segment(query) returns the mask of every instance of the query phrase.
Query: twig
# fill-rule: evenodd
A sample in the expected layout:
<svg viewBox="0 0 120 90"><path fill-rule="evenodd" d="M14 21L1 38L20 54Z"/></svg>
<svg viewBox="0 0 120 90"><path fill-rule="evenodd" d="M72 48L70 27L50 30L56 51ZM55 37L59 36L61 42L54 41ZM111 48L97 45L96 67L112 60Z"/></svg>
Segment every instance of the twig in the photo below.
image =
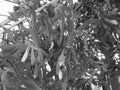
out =
<svg viewBox="0 0 120 90"><path fill-rule="evenodd" d="M46 7L52 3L56 1L57 1L59 0L54 0L44 5L36 10L35 11L37 14L39 12ZM22 22L27 19L25 17L23 18L19 21L18 21L10 27L7 29L11 29L12 28L21 22Z"/></svg>
<svg viewBox="0 0 120 90"><path fill-rule="evenodd" d="M35 11L36 13L40 11L52 3L54 3L54 2L59 0L54 0L50 2L39 8Z"/></svg>
<svg viewBox="0 0 120 90"><path fill-rule="evenodd" d="M0 22L0 27L1 27L6 24L10 22L10 20L8 18L5 20L1 23Z"/></svg>
<svg viewBox="0 0 120 90"><path fill-rule="evenodd" d="M8 15L6 15L0 14L0 16L3 16L8 17Z"/></svg>
<svg viewBox="0 0 120 90"><path fill-rule="evenodd" d="M23 18L19 21L18 21L9 27L8 29L10 29L17 25L27 19L25 17Z"/></svg>
<svg viewBox="0 0 120 90"><path fill-rule="evenodd" d="M4 0L11 3L17 4L18 3L8 0Z"/></svg>

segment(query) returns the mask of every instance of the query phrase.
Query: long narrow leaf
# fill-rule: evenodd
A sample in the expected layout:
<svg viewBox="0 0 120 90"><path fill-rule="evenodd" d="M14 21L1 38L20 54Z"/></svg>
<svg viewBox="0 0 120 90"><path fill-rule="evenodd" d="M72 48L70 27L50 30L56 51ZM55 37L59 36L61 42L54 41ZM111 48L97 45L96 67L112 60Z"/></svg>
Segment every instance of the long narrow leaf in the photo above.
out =
<svg viewBox="0 0 120 90"><path fill-rule="evenodd" d="M37 62L43 63L43 57L42 50L40 49L38 49L38 60L41 60Z"/></svg>
<svg viewBox="0 0 120 90"><path fill-rule="evenodd" d="M35 60L34 49L32 47L31 52L31 65L34 65L35 64Z"/></svg>
<svg viewBox="0 0 120 90"><path fill-rule="evenodd" d="M30 47L28 46L21 60L23 62L25 62L28 56L30 49Z"/></svg>
<svg viewBox="0 0 120 90"><path fill-rule="evenodd" d="M34 76L37 77L38 76L38 72L40 68L37 62L35 65L34 72Z"/></svg>
<svg viewBox="0 0 120 90"><path fill-rule="evenodd" d="M60 75L62 75L62 71L60 69L61 66L64 65L65 61L65 57L64 54L65 50L64 49L58 59L58 61L56 67L56 73L58 76L60 80L62 76Z"/></svg>

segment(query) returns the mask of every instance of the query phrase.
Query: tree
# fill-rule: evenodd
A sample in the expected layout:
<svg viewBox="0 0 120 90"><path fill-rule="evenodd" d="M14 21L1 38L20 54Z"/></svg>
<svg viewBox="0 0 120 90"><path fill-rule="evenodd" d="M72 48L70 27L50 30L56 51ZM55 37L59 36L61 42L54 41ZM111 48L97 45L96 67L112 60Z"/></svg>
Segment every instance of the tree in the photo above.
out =
<svg viewBox="0 0 120 90"><path fill-rule="evenodd" d="M120 53L120 32L119 30L120 26L119 22L120 12L119 2L115 0L79 0L75 3L73 3L73 0L47 0L49 1L41 0L6 0L12 2L18 4L13 8L14 12L10 12L10 16L8 18L10 23L12 21L16 22L8 28L7 27L8 22L4 24L1 24L1 28L3 29L1 47L0 45L1 51L0 55L1 79L1 90L93 90L92 84L100 87L104 90L120 90L119 74L120 74L120 61L119 57ZM16 28L13 27L16 26Z"/></svg>

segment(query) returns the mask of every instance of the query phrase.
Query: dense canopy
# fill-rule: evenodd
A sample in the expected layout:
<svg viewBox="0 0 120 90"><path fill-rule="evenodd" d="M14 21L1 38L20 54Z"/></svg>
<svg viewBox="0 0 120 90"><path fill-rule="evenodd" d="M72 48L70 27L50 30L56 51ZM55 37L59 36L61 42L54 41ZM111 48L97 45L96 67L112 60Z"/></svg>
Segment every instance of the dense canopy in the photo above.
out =
<svg viewBox="0 0 120 90"><path fill-rule="evenodd" d="M120 77L119 79L120 72L120 0L79 0L75 3L74 0L6 0L6 1L17 4L13 8L14 12L10 12L7 21L0 24L0 28L4 31L1 33L2 41L0 46L1 50L0 55L0 86L1 86L0 90L97 90L93 88L96 86L102 90L120 90ZM14 24L9 23L14 21Z"/></svg>

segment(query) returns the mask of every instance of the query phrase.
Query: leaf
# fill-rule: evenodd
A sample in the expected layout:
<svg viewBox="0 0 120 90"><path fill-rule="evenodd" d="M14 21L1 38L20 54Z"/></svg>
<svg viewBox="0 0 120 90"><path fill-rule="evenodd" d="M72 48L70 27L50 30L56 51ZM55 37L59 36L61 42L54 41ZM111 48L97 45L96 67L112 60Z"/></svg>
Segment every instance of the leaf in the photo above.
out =
<svg viewBox="0 0 120 90"><path fill-rule="evenodd" d="M23 43L19 42L15 44L15 47L18 49L24 50L28 47Z"/></svg>
<svg viewBox="0 0 120 90"><path fill-rule="evenodd" d="M49 72L51 72L51 68L49 64L47 63L49 62L44 63L46 64L46 70Z"/></svg>
<svg viewBox="0 0 120 90"><path fill-rule="evenodd" d="M41 60L37 62L40 62L42 65L43 61L43 57L42 50L40 49L38 49L38 60Z"/></svg>
<svg viewBox="0 0 120 90"><path fill-rule="evenodd" d="M20 4L20 0L13 0L16 4Z"/></svg>
<svg viewBox="0 0 120 90"><path fill-rule="evenodd" d="M34 72L34 76L37 77L38 75L39 70L40 68L40 64L39 66L37 62L35 65Z"/></svg>
<svg viewBox="0 0 120 90"><path fill-rule="evenodd" d="M59 57L58 60L58 65L61 66L63 65L65 61L64 50L63 51Z"/></svg>
<svg viewBox="0 0 120 90"><path fill-rule="evenodd" d="M32 30L34 30L36 26L36 14L33 8L31 7L29 7L31 11L32 19L31 24Z"/></svg>
<svg viewBox="0 0 120 90"><path fill-rule="evenodd" d="M10 72L14 73L14 71L8 68L6 68L6 69L3 73L1 77L1 81L3 82L3 89L6 90L7 90L6 87L9 87L7 86L11 84L7 81L7 76L9 71Z"/></svg>
<svg viewBox="0 0 120 90"><path fill-rule="evenodd" d="M30 26L30 31L32 39L34 43L37 47L40 47L40 41L38 36L36 32L35 33L36 23L36 14L32 7L29 7L31 11L32 19Z"/></svg>
<svg viewBox="0 0 120 90"><path fill-rule="evenodd" d="M46 27L45 31L46 29L47 34L49 39L51 39L51 35L52 29L49 19L50 20L47 15L48 14L42 13L43 15L43 19Z"/></svg>
<svg viewBox="0 0 120 90"><path fill-rule="evenodd" d="M72 58L77 65L78 63L78 62L75 50L72 46L70 49L72 53Z"/></svg>
<svg viewBox="0 0 120 90"><path fill-rule="evenodd" d="M92 18L88 20L83 23L83 25L80 25L77 30L79 30L79 31L88 29L90 26L89 27L90 24L94 25L95 24L96 25L100 23L99 20L96 19L92 19Z"/></svg>
<svg viewBox="0 0 120 90"><path fill-rule="evenodd" d="M34 53L34 49L32 47L31 52L31 65L34 65L35 63L35 58L36 60Z"/></svg>
<svg viewBox="0 0 120 90"><path fill-rule="evenodd" d="M4 29L7 34L8 32L8 37L10 38L13 43L17 43L16 42L14 39L10 30L4 27L2 28Z"/></svg>
<svg viewBox="0 0 120 90"><path fill-rule="evenodd" d="M23 10L18 10L20 11L14 12L17 18L19 18L23 16L25 14L21 11Z"/></svg>
<svg viewBox="0 0 120 90"><path fill-rule="evenodd" d="M35 45L38 47L40 47L40 41L38 36L35 31L30 29L31 33L32 39L33 40Z"/></svg>
<svg viewBox="0 0 120 90"><path fill-rule="evenodd" d="M51 45L51 47L50 45L49 52L54 46L54 42L52 40Z"/></svg>
<svg viewBox="0 0 120 90"><path fill-rule="evenodd" d="M103 64L102 67L103 71L107 72L108 70L107 71L108 65L107 64Z"/></svg>
<svg viewBox="0 0 120 90"><path fill-rule="evenodd" d="M120 90L120 83L118 77L119 76L114 76L110 81L110 82L112 89L113 90Z"/></svg>
<svg viewBox="0 0 120 90"><path fill-rule="evenodd" d="M120 29L118 28L115 29L116 32L119 36L120 38Z"/></svg>
<svg viewBox="0 0 120 90"><path fill-rule="evenodd" d="M13 55L14 57L19 58L22 56L22 52L25 51L20 49L16 51Z"/></svg>
<svg viewBox="0 0 120 90"><path fill-rule="evenodd" d="M14 54L17 50L17 48L13 45L8 44L4 44L0 46L0 47L2 50L2 52L4 55L9 54Z"/></svg>
<svg viewBox="0 0 120 90"><path fill-rule="evenodd" d="M79 13L75 12L74 11L73 18L77 19L82 17L81 16Z"/></svg>
<svg viewBox="0 0 120 90"><path fill-rule="evenodd" d="M8 18L12 21L18 21L18 19L15 13L16 12L11 12L13 13L9 12L10 16Z"/></svg>
<svg viewBox="0 0 120 90"><path fill-rule="evenodd" d="M0 49L1 47L2 51L6 51L12 49L16 48L15 47L14 45L6 44L2 44L4 45L0 45Z"/></svg>
<svg viewBox="0 0 120 90"><path fill-rule="evenodd" d="M25 62L28 56L30 49L30 47L28 46L21 60L23 62Z"/></svg>
<svg viewBox="0 0 120 90"><path fill-rule="evenodd" d="M68 85L67 81L68 83L67 75L64 79L63 83L62 84L62 89L65 90L66 90Z"/></svg>
<svg viewBox="0 0 120 90"><path fill-rule="evenodd" d="M26 75L25 71L24 70L26 65L20 61L17 63L16 62L16 66L18 70L21 75ZM30 66L30 65L29 64L29 66Z"/></svg>
<svg viewBox="0 0 120 90"><path fill-rule="evenodd" d="M35 43L28 41L26 41L26 44L33 49L37 51L38 51L38 62L42 63L43 59L43 55L47 56L47 53L45 51L38 47L33 44Z"/></svg>
<svg viewBox="0 0 120 90"><path fill-rule="evenodd" d="M68 23L67 28L69 32L72 32L74 29L74 23L72 19L71 18L67 18L67 25Z"/></svg>
<svg viewBox="0 0 120 90"><path fill-rule="evenodd" d="M1 67L0 70L0 77L1 77L4 71L4 69L3 71Z"/></svg>
<svg viewBox="0 0 120 90"><path fill-rule="evenodd" d="M64 49L58 59L56 67L56 74L57 74L59 78L61 78L62 72L60 69L61 66L64 65L65 61L65 57L64 54L65 50Z"/></svg>
<svg viewBox="0 0 120 90"><path fill-rule="evenodd" d="M27 45L33 49L36 50L38 50L33 41L30 41L26 40L25 43Z"/></svg>
<svg viewBox="0 0 120 90"><path fill-rule="evenodd" d="M114 20L105 20L112 24L117 25L118 25L118 21Z"/></svg>
<svg viewBox="0 0 120 90"><path fill-rule="evenodd" d="M59 40L60 46L62 44L64 31L65 23L64 25L65 22L63 17L61 17L60 28L60 42Z"/></svg>
<svg viewBox="0 0 120 90"><path fill-rule="evenodd" d="M69 48L72 44L74 37L74 32L70 32L68 35L67 45Z"/></svg>
<svg viewBox="0 0 120 90"><path fill-rule="evenodd" d="M27 88L25 90L42 90L41 87L37 85L33 80L26 78L22 80L22 84L25 85ZM21 89L20 90L21 90ZM24 89L23 90L24 90Z"/></svg>
<svg viewBox="0 0 120 90"><path fill-rule="evenodd" d="M46 7L46 9L50 18L54 17L55 15L54 11L54 7L52 5L48 5L50 6Z"/></svg>
<svg viewBox="0 0 120 90"><path fill-rule="evenodd" d="M59 69L58 74L59 80L61 80L63 76L62 73L61 69L60 71Z"/></svg>

